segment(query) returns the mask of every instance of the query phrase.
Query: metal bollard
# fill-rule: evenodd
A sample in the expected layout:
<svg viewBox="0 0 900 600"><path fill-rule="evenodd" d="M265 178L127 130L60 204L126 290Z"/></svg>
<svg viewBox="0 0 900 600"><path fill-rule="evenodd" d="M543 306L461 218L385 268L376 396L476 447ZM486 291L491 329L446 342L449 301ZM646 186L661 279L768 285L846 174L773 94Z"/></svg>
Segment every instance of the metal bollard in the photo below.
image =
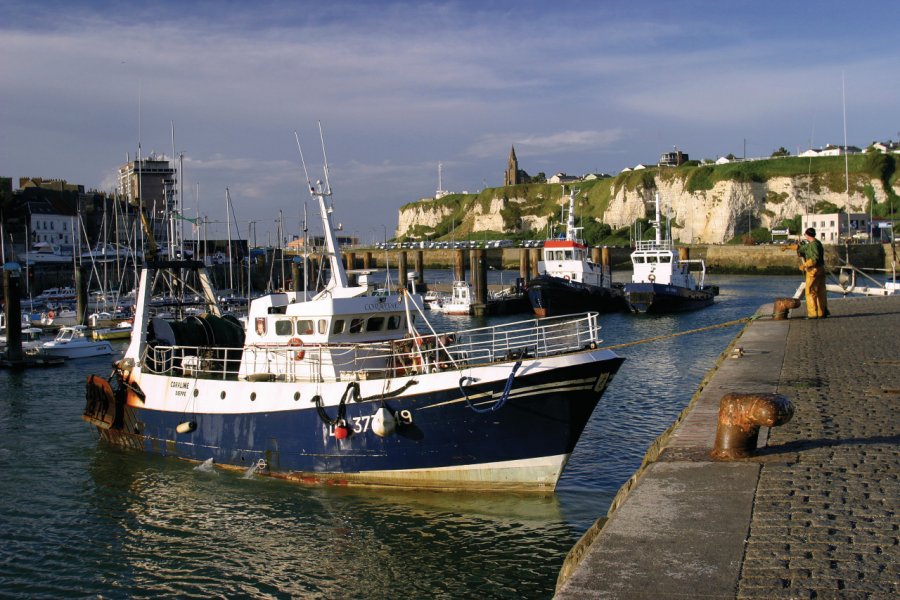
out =
<svg viewBox="0 0 900 600"><path fill-rule="evenodd" d="M772 427L787 423L792 418L794 411L791 401L782 395L769 393L758 394L744 393L730 393L721 397L715 445L709 455L715 460L731 460L748 457L756 450L758 433L761 426Z"/></svg>
<svg viewBox="0 0 900 600"><path fill-rule="evenodd" d="M800 300L795 298L790 297L788 298L777 298L774 303L773 318L775 320L783 320L788 318L789 310L800 307Z"/></svg>

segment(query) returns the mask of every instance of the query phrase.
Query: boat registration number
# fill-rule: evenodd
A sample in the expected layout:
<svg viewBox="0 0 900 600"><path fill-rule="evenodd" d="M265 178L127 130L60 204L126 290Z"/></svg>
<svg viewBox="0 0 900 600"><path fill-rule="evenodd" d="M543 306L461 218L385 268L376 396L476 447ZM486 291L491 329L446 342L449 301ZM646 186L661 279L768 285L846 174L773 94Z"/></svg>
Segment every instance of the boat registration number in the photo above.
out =
<svg viewBox="0 0 900 600"><path fill-rule="evenodd" d="M358 434L368 432L372 421L375 415L373 414L349 418L347 425L354 433ZM395 416L399 424L407 425L412 424L413 420L411 411L405 409L396 413ZM329 436L334 436L335 425L328 425Z"/></svg>

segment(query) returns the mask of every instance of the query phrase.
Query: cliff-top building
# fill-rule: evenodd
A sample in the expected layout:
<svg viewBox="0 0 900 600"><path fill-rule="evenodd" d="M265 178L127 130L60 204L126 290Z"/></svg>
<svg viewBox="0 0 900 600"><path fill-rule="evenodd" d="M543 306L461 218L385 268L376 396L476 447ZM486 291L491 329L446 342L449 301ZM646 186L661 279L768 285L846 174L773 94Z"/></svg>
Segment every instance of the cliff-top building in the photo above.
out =
<svg viewBox="0 0 900 600"><path fill-rule="evenodd" d="M519 184L527 183L528 175L525 171L518 168L518 163L514 148L515 147L511 147L507 168L504 175L504 186L518 185Z"/></svg>

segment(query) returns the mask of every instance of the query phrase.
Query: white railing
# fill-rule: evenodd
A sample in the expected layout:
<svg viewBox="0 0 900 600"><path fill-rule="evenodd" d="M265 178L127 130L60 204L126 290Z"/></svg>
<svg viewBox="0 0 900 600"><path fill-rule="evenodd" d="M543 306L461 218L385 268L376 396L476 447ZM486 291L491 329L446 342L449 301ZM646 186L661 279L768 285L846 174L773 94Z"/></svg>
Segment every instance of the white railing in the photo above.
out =
<svg viewBox="0 0 900 600"><path fill-rule="evenodd" d="M315 382L391 378L428 372L443 371L522 359L557 355L593 347L600 342L597 312L583 315L530 320L454 332L411 336L393 341L352 345L306 345L301 348L285 346L248 346L242 349L189 346L147 346L141 363L146 372L182 377L228 380L246 379L261 381L311 381Z"/></svg>
<svg viewBox="0 0 900 600"><path fill-rule="evenodd" d="M662 240L658 243L654 240L643 241L643 240L636 241L635 250L644 251L670 250L673 248L671 240L665 239L667 240Z"/></svg>

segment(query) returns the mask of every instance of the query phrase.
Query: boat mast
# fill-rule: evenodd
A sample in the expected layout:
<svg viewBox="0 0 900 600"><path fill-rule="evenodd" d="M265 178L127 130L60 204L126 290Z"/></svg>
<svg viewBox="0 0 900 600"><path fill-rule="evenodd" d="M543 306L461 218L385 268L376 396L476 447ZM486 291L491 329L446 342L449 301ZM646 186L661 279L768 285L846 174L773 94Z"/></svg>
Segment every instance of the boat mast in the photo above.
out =
<svg viewBox="0 0 900 600"><path fill-rule="evenodd" d="M661 235L660 202L659 193L657 190L655 193L655 219L653 223L655 230L655 242L657 246L661 246Z"/></svg>
<svg viewBox="0 0 900 600"><path fill-rule="evenodd" d="M339 254L339 246L337 242L332 221L333 206L327 206L325 198L332 195L331 189L328 180L328 168L321 125L319 122L320 136L322 140L322 149L325 162L324 169L325 183L318 179L314 187L310 181L297 132L294 132L307 181L307 185L314 200L318 202L323 225L325 242L325 255L329 261L331 269L331 278L325 289L348 288L348 280L345 268Z"/></svg>
<svg viewBox="0 0 900 600"><path fill-rule="evenodd" d="M575 203L575 197L579 190L576 188L570 188L568 214L566 221L566 240L571 241L577 241L577 235L578 229L575 224L575 217L574 213Z"/></svg>

